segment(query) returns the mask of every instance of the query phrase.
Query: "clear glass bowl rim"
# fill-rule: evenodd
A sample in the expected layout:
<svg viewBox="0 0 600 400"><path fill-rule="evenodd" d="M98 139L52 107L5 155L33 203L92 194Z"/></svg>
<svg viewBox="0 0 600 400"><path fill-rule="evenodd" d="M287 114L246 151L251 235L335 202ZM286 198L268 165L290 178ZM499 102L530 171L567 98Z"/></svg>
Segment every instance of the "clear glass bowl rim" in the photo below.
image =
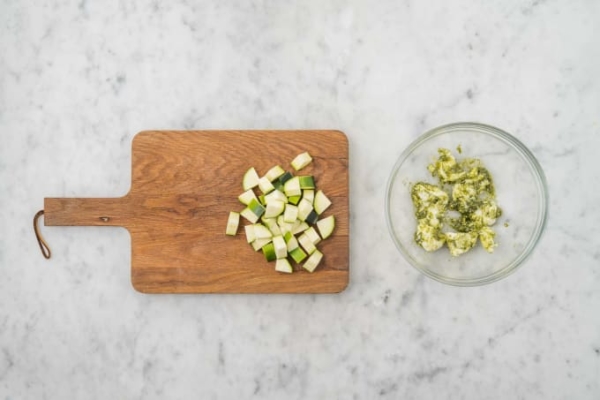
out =
<svg viewBox="0 0 600 400"><path fill-rule="evenodd" d="M477 286L495 282L506 277L518 269L529 256L539 241L546 225L548 209L548 194L546 178L541 166L530 150L515 137L503 130L493 126L476 122L457 122L436 127L423 134L410 144L401 154L396 162L388 179L385 200L385 211L387 227L394 244L401 254L411 265L424 274L437 281L454 286ZM457 130L463 130L478 131L492 136L504 142L520 154L529 167L535 179L539 195L539 206L535 229L528 242L521 253L505 267L489 275L473 279L456 279L441 275L419 265L413 261L394 232L390 209L391 193L396 177L401 166L414 151L424 142L434 137L451 132Z"/></svg>

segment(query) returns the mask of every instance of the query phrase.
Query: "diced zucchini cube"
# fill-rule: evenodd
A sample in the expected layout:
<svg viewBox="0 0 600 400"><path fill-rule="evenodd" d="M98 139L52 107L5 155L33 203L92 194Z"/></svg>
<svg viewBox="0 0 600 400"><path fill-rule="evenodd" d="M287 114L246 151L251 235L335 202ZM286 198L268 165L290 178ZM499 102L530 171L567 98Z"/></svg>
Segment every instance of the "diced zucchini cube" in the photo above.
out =
<svg viewBox="0 0 600 400"><path fill-rule="evenodd" d="M313 176L298 176L301 189L315 189L314 179Z"/></svg>
<svg viewBox="0 0 600 400"><path fill-rule="evenodd" d="M273 200L273 201L268 202L266 207L265 218L271 218L276 217L284 212L285 204L283 201Z"/></svg>
<svg viewBox="0 0 600 400"><path fill-rule="evenodd" d="M256 238L254 231L254 225L246 225L244 226L247 242L250 243L254 242Z"/></svg>
<svg viewBox="0 0 600 400"><path fill-rule="evenodd" d="M280 175L279 180L281 184L285 184L288 180L292 178L293 176L290 172L286 172L281 176Z"/></svg>
<svg viewBox="0 0 600 400"><path fill-rule="evenodd" d="M319 250L315 250L305 263L302 266L308 271L312 273L316 269L323 257L323 255Z"/></svg>
<svg viewBox="0 0 600 400"><path fill-rule="evenodd" d="M239 225L240 213L235 212L231 211L229 215L226 228L226 235L235 236Z"/></svg>
<svg viewBox="0 0 600 400"><path fill-rule="evenodd" d="M293 260L297 263L299 263L303 261L307 256L307 254L299 247L297 247L289 253Z"/></svg>
<svg viewBox="0 0 600 400"><path fill-rule="evenodd" d="M270 262L276 260L276 255L274 245L271 241L271 243L268 243L262 247L262 250L265 257L268 262Z"/></svg>
<svg viewBox="0 0 600 400"><path fill-rule="evenodd" d="M307 216L308 216L313 209L313 207L311 203L305 199L302 199L298 205L298 219L302 221L305 221Z"/></svg>
<svg viewBox="0 0 600 400"><path fill-rule="evenodd" d="M305 189L307 190L303 190L302 198L307 200L312 204L314 200L314 197L315 193L314 189Z"/></svg>
<svg viewBox="0 0 600 400"><path fill-rule="evenodd" d="M304 235L306 235L314 245L318 244L321 240L321 238L314 228L315 227L309 227L304 233Z"/></svg>
<svg viewBox="0 0 600 400"><path fill-rule="evenodd" d="M277 259L278 258L285 258L287 255L287 246L285 241L283 237L281 236L274 236L273 239L273 243Z"/></svg>
<svg viewBox="0 0 600 400"><path fill-rule="evenodd" d="M300 201L301 200L301 196L291 196L287 198L289 202L290 203L294 205L297 205Z"/></svg>
<svg viewBox="0 0 600 400"><path fill-rule="evenodd" d="M316 249L315 245L314 245L309 237L304 233L298 237L298 241L300 245L308 254L312 254Z"/></svg>
<svg viewBox="0 0 600 400"><path fill-rule="evenodd" d="M291 204L286 204L283 219L284 222L289 223L293 223L298 217L298 207L295 206Z"/></svg>
<svg viewBox="0 0 600 400"><path fill-rule="evenodd" d="M279 272L286 273L293 273L293 269L287 258L280 258L276 260L276 263L275 270Z"/></svg>
<svg viewBox="0 0 600 400"><path fill-rule="evenodd" d="M307 152L300 154L294 158L294 159L291 163L292 167L297 171L303 168L307 165L312 161L312 158L308 152Z"/></svg>
<svg viewBox="0 0 600 400"><path fill-rule="evenodd" d="M265 175L266 178L271 182L275 181L277 179L285 173L285 171L281 166L277 165L270 169Z"/></svg>
<svg viewBox="0 0 600 400"><path fill-rule="evenodd" d="M300 196L302 193L300 186L299 178L297 177L293 177L285 183L284 188L285 195L289 197L294 196Z"/></svg>
<svg viewBox="0 0 600 400"><path fill-rule="evenodd" d="M273 185L266 177L263 177L259 179L259 181L258 186L262 193L267 194L274 190L275 189Z"/></svg>

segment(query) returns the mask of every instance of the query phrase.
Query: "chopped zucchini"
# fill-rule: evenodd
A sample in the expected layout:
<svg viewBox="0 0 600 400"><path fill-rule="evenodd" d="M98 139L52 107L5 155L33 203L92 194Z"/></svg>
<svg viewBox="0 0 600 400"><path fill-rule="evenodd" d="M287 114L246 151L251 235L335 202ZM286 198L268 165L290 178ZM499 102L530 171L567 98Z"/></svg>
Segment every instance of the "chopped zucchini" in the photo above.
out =
<svg viewBox="0 0 600 400"><path fill-rule="evenodd" d="M316 249L315 245L313 243L309 237L304 233L298 237L298 241L300 245L308 254L312 254Z"/></svg>
<svg viewBox="0 0 600 400"><path fill-rule="evenodd" d="M276 217L284 212L285 204L283 201L275 200L271 200L267 205L265 215L264 213L265 218L271 218Z"/></svg>
<svg viewBox="0 0 600 400"><path fill-rule="evenodd" d="M323 192L324 191L320 190L316 192L314 200L314 208L317 213L319 215L323 213L331 204L331 202Z"/></svg>
<svg viewBox="0 0 600 400"><path fill-rule="evenodd" d="M267 194L274 190L275 189L273 185L266 177L263 177L259 179L258 186L262 193Z"/></svg>
<svg viewBox="0 0 600 400"><path fill-rule="evenodd" d="M314 179L313 176L298 176L301 189L315 189Z"/></svg>
<svg viewBox="0 0 600 400"><path fill-rule="evenodd" d="M309 164L312 160L312 158L308 152L307 152L300 154L294 158L294 159L291 163L292 167L297 171L300 170Z"/></svg>
<svg viewBox="0 0 600 400"><path fill-rule="evenodd" d="M276 221L276 218L264 218L263 216L262 220L265 226L270 230L273 235L273 236L282 235L282 233Z"/></svg>
<svg viewBox="0 0 600 400"><path fill-rule="evenodd" d="M332 203L321 190L316 191L315 178L310 175L294 176L291 172L287 172L277 164L262 177L258 175L255 168L249 168L245 173L241 182L245 192L238 196L239 201L247 207L239 213L230 212L226 231L226 235L236 235L239 227L239 220L241 215L253 224L244 226L246 240L256 252L261 249L267 261L276 261L275 269L279 272L292 273L293 269L288 259L288 255L297 263L305 262L303 267L311 273L316 269L323 256L315 246L322 240L331 236L335 226L335 220L333 215L319 221L319 217ZM309 153L305 152L296 156L291 165L297 172L313 161ZM260 194L254 191L255 186L260 190Z"/></svg>
<svg viewBox="0 0 600 400"><path fill-rule="evenodd" d="M289 202L290 203L294 205L297 205L300 201L301 200L301 196L291 196L287 198Z"/></svg>
<svg viewBox="0 0 600 400"><path fill-rule="evenodd" d="M288 253L289 252L290 252L297 248L299 245L297 240L295 236L290 232L286 232L285 236L284 234L284 239L286 243Z"/></svg>
<svg viewBox="0 0 600 400"><path fill-rule="evenodd" d="M256 199L252 199L249 204L247 208L251 210L257 217L261 217L265 212L265 207L262 206Z"/></svg>
<svg viewBox="0 0 600 400"><path fill-rule="evenodd" d="M293 271L291 264L289 262L286 258L280 258L276 260L276 263L275 270L279 272L286 273L292 273Z"/></svg>
<svg viewBox="0 0 600 400"><path fill-rule="evenodd" d="M229 215L226 230L226 235L236 236L234 235L236 235L239 224L240 214L232 211Z"/></svg>
<svg viewBox="0 0 600 400"><path fill-rule="evenodd" d="M257 251L261 249L267 244L271 242L273 240L270 238L266 239L257 239L252 242L251 245L255 251Z"/></svg>
<svg viewBox="0 0 600 400"><path fill-rule="evenodd" d="M252 200L258 200L253 190L251 189L250 189L238 196L239 201L243 204L245 205L249 205Z"/></svg>
<svg viewBox="0 0 600 400"><path fill-rule="evenodd" d="M294 196L300 196L302 193L300 186L299 178L298 177L294 177L290 179L284 184L284 189L285 195L289 197Z"/></svg>
<svg viewBox="0 0 600 400"><path fill-rule="evenodd" d="M331 215L321 220L317 221L317 226L322 238L326 239L331 236L332 233L335 227L335 219L333 215Z"/></svg>
<svg viewBox="0 0 600 400"><path fill-rule="evenodd" d="M307 200L306 199L302 199L298 205L298 219L302 221L305 221L307 216L308 216L313 209L313 207L311 203Z"/></svg>
<svg viewBox="0 0 600 400"><path fill-rule="evenodd" d="M304 231L309 228L309 226L306 222L302 222L297 220L298 224L293 227L292 233L295 235Z"/></svg>
<svg viewBox="0 0 600 400"><path fill-rule="evenodd" d="M279 190L275 190L264 196L266 197L265 198L265 203L267 204L272 201L276 200L277 201L281 201L285 203L287 203L288 199L286 195L282 192Z"/></svg>
<svg viewBox="0 0 600 400"><path fill-rule="evenodd" d="M318 234L314 228L315 227L310 227L304 232L304 236L305 234L315 246L317 244L321 241L321 237Z"/></svg>
<svg viewBox="0 0 600 400"><path fill-rule="evenodd" d="M274 236L273 239L273 243L275 251L276 256L278 259L287 257L287 247L286 243L284 239L281 235L278 236Z"/></svg>
<svg viewBox="0 0 600 400"><path fill-rule="evenodd" d="M254 167L252 167L246 171L243 177L243 188L245 191L249 189L251 189L257 186L258 186L259 181L259 177Z"/></svg>
<svg viewBox="0 0 600 400"><path fill-rule="evenodd" d="M253 223L253 224L257 222L259 218L251 209L248 207L241 211L240 215L247 219L249 222Z"/></svg>
<svg viewBox="0 0 600 400"><path fill-rule="evenodd" d="M283 217L283 221L287 223L293 223L298 217L298 207L295 206L290 204L286 204L285 209L285 211Z"/></svg>
<svg viewBox="0 0 600 400"><path fill-rule="evenodd" d="M286 171L284 174L279 177L279 179L278 179L281 184L285 184L285 182L286 182L294 176L289 172Z"/></svg>
<svg viewBox="0 0 600 400"><path fill-rule="evenodd" d="M265 175L266 178L271 182L275 181L277 179L285 173L285 171L281 166L277 165L269 170Z"/></svg>
<svg viewBox="0 0 600 400"><path fill-rule="evenodd" d="M312 273L316 269L323 257L323 255L319 250L315 250L305 263L302 266L308 271Z"/></svg>
<svg viewBox="0 0 600 400"><path fill-rule="evenodd" d="M273 235L271 231L265 226L261 224L255 224L254 227L254 234L256 239L268 239L272 238Z"/></svg>
<svg viewBox="0 0 600 400"><path fill-rule="evenodd" d="M314 209L313 209L306 218L305 221L307 223L312 225L316 223L318 219L318 215L315 211Z"/></svg>
<svg viewBox="0 0 600 400"><path fill-rule="evenodd" d="M268 262L270 262L276 260L276 255L274 245L271 241L271 243L268 243L262 247L262 250L265 257Z"/></svg>
<svg viewBox="0 0 600 400"><path fill-rule="evenodd" d="M301 262L307 257L307 254L299 247L298 247L294 249L289 253L292 258L296 263L300 263Z"/></svg>
<svg viewBox="0 0 600 400"><path fill-rule="evenodd" d="M303 190L303 193L302 198L307 200L312 204L314 201L314 197L315 193L314 189L305 189L307 190Z"/></svg>
<svg viewBox="0 0 600 400"><path fill-rule="evenodd" d="M256 238L254 231L254 225L246 225L244 226L247 242L250 243L254 242Z"/></svg>

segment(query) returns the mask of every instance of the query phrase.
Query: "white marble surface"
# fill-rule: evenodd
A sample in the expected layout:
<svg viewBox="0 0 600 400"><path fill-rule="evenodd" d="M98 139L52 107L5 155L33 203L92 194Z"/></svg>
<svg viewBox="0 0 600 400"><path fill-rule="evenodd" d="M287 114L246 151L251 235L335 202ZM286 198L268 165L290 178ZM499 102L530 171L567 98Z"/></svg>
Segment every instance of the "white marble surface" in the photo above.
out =
<svg viewBox="0 0 600 400"><path fill-rule="evenodd" d="M600 3L593 0L426 1L195 2L191 1L106 2L50 0L39 2L0 0L0 399L118 398L139 399L239 398L290 399L448 398L453 399L600 399L600 189L600 79ZM334 128L346 131L351 145L351 285L340 295L303 296L235 295L142 295L132 290L129 279L129 237L124 230L108 228L44 228L54 254L49 262L40 257L30 222L46 196L118 196L128 191L130 175L130 139L139 130L164 128ZM401 258L385 230L383 204L386 178L400 151L424 130L459 119L487 122L512 132L533 150L547 173L550 195L550 219L541 243L522 269L507 279L483 288L453 288L424 278Z"/></svg>

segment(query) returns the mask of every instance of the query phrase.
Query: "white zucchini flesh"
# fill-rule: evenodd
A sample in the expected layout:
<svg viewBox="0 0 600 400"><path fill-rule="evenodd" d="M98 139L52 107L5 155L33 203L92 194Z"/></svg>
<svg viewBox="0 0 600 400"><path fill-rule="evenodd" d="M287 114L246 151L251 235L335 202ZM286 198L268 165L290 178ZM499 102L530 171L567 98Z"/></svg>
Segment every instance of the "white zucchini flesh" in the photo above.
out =
<svg viewBox="0 0 600 400"><path fill-rule="evenodd" d="M287 251L291 253L294 249L298 248L299 244L297 239L295 236L291 235L291 237L286 241Z"/></svg>
<svg viewBox="0 0 600 400"><path fill-rule="evenodd" d="M243 204L245 205L249 205L250 204L252 200L256 200L258 203L258 199L252 189L250 189L238 196L239 201Z"/></svg>
<svg viewBox="0 0 600 400"><path fill-rule="evenodd" d="M287 204L288 200L288 199L286 195L279 190L273 190L273 191L266 195L265 196L265 203L268 204L272 201L281 201Z"/></svg>
<svg viewBox="0 0 600 400"><path fill-rule="evenodd" d="M273 239L273 243L275 250L276 257L279 259L281 258L285 258L287 255L287 246L282 236L274 236Z"/></svg>
<svg viewBox="0 0 600 400"><path fill-rule="evenodd" d="M271 218L276 217L283 213L285 207L285 203L281 201L275 200L274 200L267 204L266 210L264 216L266 218Z"/></svg>
<svg viewBox="0 0 600 400"><path fill-rule="evenodd" d="M314 245L318 244L321 240L321 238L314 228L315 227L309 227L304 233L311 241Z"/></svg>
<svg viewBox="0 0 600 400"><path fill-rule="evenodd" d="M263 177L259 179L258 184L259 188L263 194L267 194L274 190L275 189L273 185L266 177Z"/></svg>
<svg viewBox="0 0 600 400"><path fill-rule="evenodd" d="M293 271L292 267L288 260L285 258L280 258L276 260L275 270L279 272L286 273L292 273Z"/></svg>
<svg viewBox="0 0 600 400"><path fill-rule="evenodd" d="M294 225L292 232L295 235L303 232L310 227L309 226L306 222L304 222L297 220L298 224L296 225Z"/></svg>
<svg viewBox="0 0 600 400"><path fill-rule="evenodd" d="M315 250L310 256L307 260L302 266L308 271L312 273L316 269L323 257L323 255L319 250Z"/></svg>
<svg viewBox="0 0 600 400"><path fill-rule="evenodd" d="M313 252L317 250L315 246L307 235L303 233L298 237L298 241L300 245L309 255L313 253Z"/></svg>
<svg viewBox="0 0 600 400"><path fill-rule="evenodd" d="M318 215L322 214L332 203L331 202L323 192L324 191L320 190L316 192L314 200L314 208Z"/></svg>
<svg viewBox="0 0 600 400"><path fill-rule="evenodd" d="M315 192L314 189L307 189L303 190L302 198L307 200L312 204L314 201Z"/></svg>
<svg viewBox="0 0 600 400"><path fill-rule="evenodd" d="M297 171L300 170L309 164L312 160L312 158L308 152L304 152L296 156L294 159L291 163L292 167Z"/></svg>
<svg viewBox="0 0 600 400"><path fill-rule="evenodd" d="M270 230L274 237L275 236L282 235L281 231L276 221L276 218L263 218L262 220L265 226Z"/></svg>
<svg viewBox="0 0 600 400"><path fill-rule="evenodd" d="M298 207L291 204L286 204L284 213L283 217L283 221L286 223L293 223L298 217Z"/></svg>
<svg viewBox="0 0 600 400"><path fill-rule="evenodd" d="M255 168L249 168L244 174L242 181L244 192L238 196L238 200L247 207L239 213L230 211L226 231L227 235L236 235L240 224L240 215L252 223L244 226L246 240L255 251L262 250L267 261L276 261L275 269L279 272L293 273L293 269L289 261L293 260L300 265L304 261L303 268L312 273L317 268L323 257L316 245L333 234L335 227L335 219L333 215L319 220L319 216L332 205L331 200L315 186L315 177L309 174L296 176L286 171L279 165L275 165L260 178ZM301 170L313 161L308 151L295 157L291 164L296 171ZM259 192L253 189L258 188L262 194L258 197Z"/></svg>
<svg viewBox="0 0 600 400"><path fill-rule="evenodd" d="M226 235L234 236L236 235L239 224L240 214L232 211L229 215L226 230Z"/></svg>
<svg viewBox="0 0 600 400"><path fill-rule="evenodd" d="M252 246L255 251L261 250L264 246L272 241L271 237L267 239L257 239L251 243Z"/></svg>
<svg viewBox="0 0 600 400"><path fill-rule="evenodd" d="M254 231L255 237L257 240L262 239L269 239L273 236L271 231L265 226L261 224L255 224L254 227Z"/></svg>
<svg viewBox="0 0 600 400"><path fill-rule="evenodd" d="M300 187L299 177L294 177L290 179L284 184L284 189L285 195L289 197L294 196L299 196L303 193Z"/></svg>
<svg viewBox="0 0 600 400"><path fill-rule="evenodd" d="M257 222L259 218L254 212L247 207L247 208L241 211L240 215L247 219L249 222L253 223L253 224Z"/></svg>
<svg viewBox="0 0 600 400"><path fill-rule="evenodd" d="M292 224L290 223L284 223L282 224L278 224L281 232L284 235L289 232L291 233L292 231Z"/></svg>
<svg viewBox="0 0 600 400"><path fill-rule="evenodd" d="M256 238L254 231L254 225L246 225L244 226L247 242L250 243L254 242Z"/></svg>
<svg viewBox="0 0 600 400"><path fill-rule="evenodd" d="M307 216L308 216L313 209L313 207L311 203L305 199L302 199L298 205L298 219L302 221L305 221Z"/></svg>
<svg viewBox="0 0 600 400"><path fill-rule="evenodd" d="M331 215L321 220L317 221L317 227L322 238L326 239L331 236L335 227L335 219L333 215Z"/></svg>
<svg viewBox="0 0 600 400"><path fill-rule="evenodd" d="M272 182L281 176L285 173L285 171L281 166L278 165L273 167L265 174L265 176L270 182Z"/></svg>
<svg viewBox="0 0 600 400"><path fill-rule="evenodd" d="M243 177L243 181L242 184L243 188L245 191L253 188L257 186L258 186L259 181L259 177L254 167L252 167L246 171Z"/></svg>

